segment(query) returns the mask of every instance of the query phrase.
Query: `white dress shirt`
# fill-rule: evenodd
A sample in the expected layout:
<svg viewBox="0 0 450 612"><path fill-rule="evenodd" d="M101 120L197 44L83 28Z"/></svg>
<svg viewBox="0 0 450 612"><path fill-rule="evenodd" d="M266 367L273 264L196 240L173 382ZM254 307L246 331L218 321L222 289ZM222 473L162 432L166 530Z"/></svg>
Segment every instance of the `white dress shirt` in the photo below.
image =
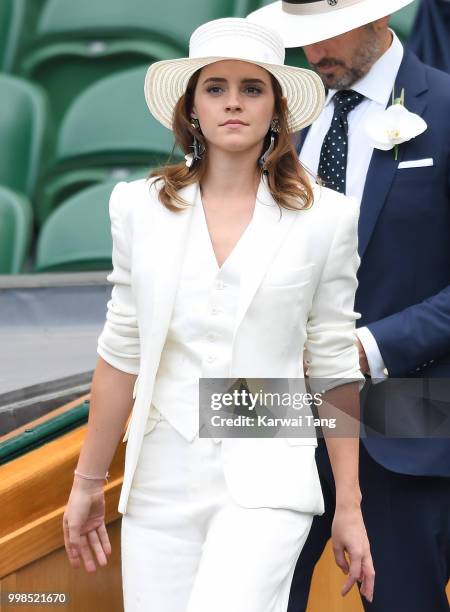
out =
<svg viewBox="0 0 450 612"><path fill-rule="evenodd" d="M245 249L250 223L221 267L216 262L200 195L195 203L180 279L168 332L156 378L151 408L146 432L150 431L155 422L154 415L155 407L184 438L191 442L198 431L199 378L228 378L230 373L235 315L239 294L241 261L245 256Z"/></svg>
<svg viewBox="0 0 450 612"><path fill-rule="evenodd" d="M393 37L391 46L375 63L367 74L350 88L366 97L348 116L348 152L346 182L346 195L353 197L361 204L368 170L373 152L373 148L365 132L364 127L365 122L369 120L371 115L387 107L391 99L398 71L403 58L403 46L394 32L390 30ZM300 154L300 161L315 177L318 169L322 144L331 124L334 111L334 104L332 99L337 90L330 89L328 93L324 109L319 117L310 128ZM375 339L368 327L358 328L357 333L366 353L372 379L383 379L387 377L384 362ZM397 97L401 92L395 92Z"/></svg>

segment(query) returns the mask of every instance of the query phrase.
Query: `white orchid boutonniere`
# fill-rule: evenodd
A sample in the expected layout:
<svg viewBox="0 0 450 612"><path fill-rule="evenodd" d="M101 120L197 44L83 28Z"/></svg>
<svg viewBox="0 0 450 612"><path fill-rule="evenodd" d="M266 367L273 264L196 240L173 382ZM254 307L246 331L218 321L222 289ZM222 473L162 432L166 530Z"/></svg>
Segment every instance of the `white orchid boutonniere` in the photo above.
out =
<svg viewBox="0 0 450 612"><path fill-rule="evenodd" d="M365 130L375 148L386 151L394 148L394 159L398 160L398 151L399 145L412 139L423 133L427 128L427 123L418 115L407 110L404 104L404 89L402 89L400 97L395 98L393 93L392 105L387 108L387 109L371 115L365 125Z"/></svg>

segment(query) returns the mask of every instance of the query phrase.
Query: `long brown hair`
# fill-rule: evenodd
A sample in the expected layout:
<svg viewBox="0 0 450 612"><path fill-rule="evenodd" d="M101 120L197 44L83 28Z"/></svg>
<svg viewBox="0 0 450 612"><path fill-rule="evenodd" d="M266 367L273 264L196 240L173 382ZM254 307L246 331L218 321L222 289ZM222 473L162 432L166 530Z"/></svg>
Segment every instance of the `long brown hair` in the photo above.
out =
<svg viewBox="0 0 450 612"><path fill-rule="evenodd" d="M285 98L283 98L281 86L275 77L270 73L275 101L274 115L278 118L279 131L276 136L274 149L268 158L261 172L265 171L269 189L273 198L280 207L292 210L308 209L313 203L313 193L305 171L299 161L288 127L289 114ZM178 101L174 110L172 127L175 139L174 152L177 145L186 154L190 153L194 135L205 147L205 152L201 160L196 162L189 169L184 162L165 165L150 172L148 177L159 177L164 181L158 196L160 200L169 210L178 211L184 209L187 203L179 196L178 191L184 187L196 182L201 182L206 170L205 158L207 154L205 140L201 132L192 126L190 118L196 85L201 71L197 70L190 79L185 92ZM264 141L261 154L268 148L270 141L270 129Z"/></svg>

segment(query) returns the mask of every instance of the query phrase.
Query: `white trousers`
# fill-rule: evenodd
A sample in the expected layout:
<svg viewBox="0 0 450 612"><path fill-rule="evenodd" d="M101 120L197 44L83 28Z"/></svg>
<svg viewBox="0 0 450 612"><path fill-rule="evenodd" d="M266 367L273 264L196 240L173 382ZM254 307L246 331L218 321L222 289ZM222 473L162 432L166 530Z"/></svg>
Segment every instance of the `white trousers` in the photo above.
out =
<svg viewBox="0 0 450 612"><path fill-rule="evenodd" d="M311 526L313 515L280 508L248 508L237 505L229 495L221 464L221 444L209 439L196 437L192 443L187 442L163 417L151 432L145 436L126 511L122 518L121 538L123 591L125 612L286 612L292 578L296 563Z"/></svg>

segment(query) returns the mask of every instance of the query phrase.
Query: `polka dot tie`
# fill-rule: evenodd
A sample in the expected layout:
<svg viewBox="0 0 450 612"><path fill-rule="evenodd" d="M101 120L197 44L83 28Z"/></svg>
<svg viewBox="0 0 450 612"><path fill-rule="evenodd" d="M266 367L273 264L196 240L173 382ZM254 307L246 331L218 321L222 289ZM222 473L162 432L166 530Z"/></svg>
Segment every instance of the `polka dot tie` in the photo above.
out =
<svg viewBox="0 0 450 612"><path fill-rule="evenodd" d="M334 113L330 128L326 135L322 146L318 171L318 175L325 186L345 194L346 190L346 176L348 144L348 114L358 106L363 100L364 96L352 90L343 90L338 92L333 96L334 108Z"/></svg>

